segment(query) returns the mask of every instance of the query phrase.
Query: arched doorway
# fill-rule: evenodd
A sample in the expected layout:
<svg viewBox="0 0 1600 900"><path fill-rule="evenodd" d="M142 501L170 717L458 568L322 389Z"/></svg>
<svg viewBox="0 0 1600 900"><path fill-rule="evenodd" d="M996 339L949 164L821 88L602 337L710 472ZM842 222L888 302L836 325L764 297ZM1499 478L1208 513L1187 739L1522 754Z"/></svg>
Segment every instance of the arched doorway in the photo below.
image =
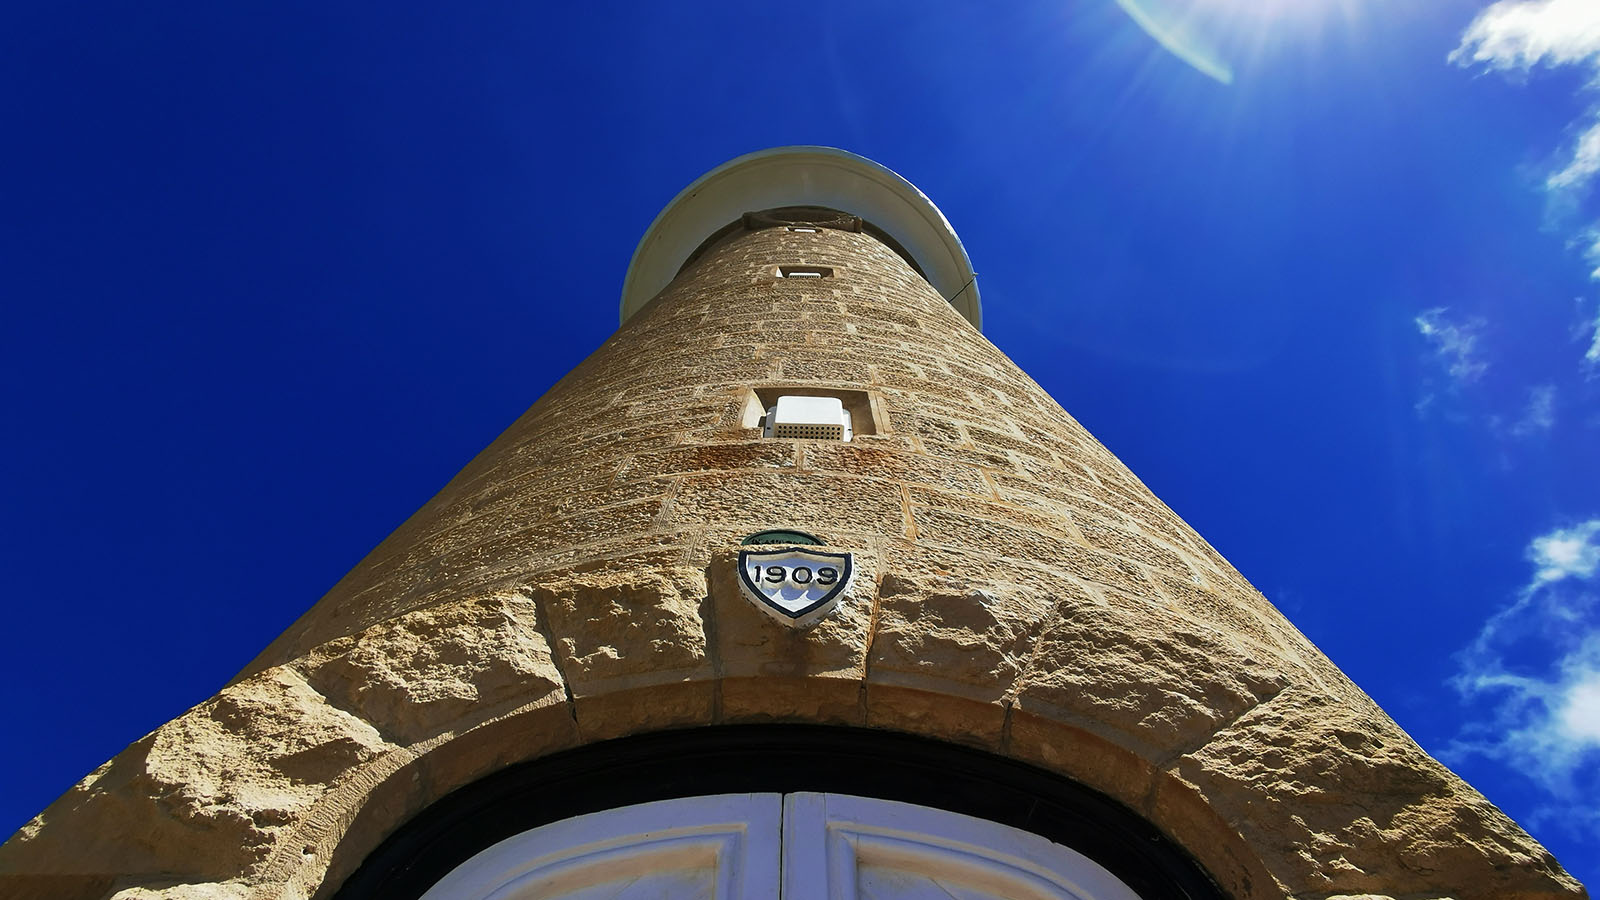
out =
<svg viewBox="0 0 1600 900"><path fill-rule="evenodd" d="M497 843L458 866L425 893L423 900L867 900L1139 900L1138 895L1103 867L1078 852L1021 829L926 806L839 794L803 792L791 794L731 794L666 800L598 812L531 829Z"/></svg>
<svg viewBox="0 0 1600 900"><path fill-rule="evenodd" d="M792 884L798 873L830 873L815 884L868 885L865 891L814 896L903 898L929 895L885 893L909 874L943 869L955 887L979 891L955 897L1078 897L1088 900L1222 900L1223 895L1190 856L1130 810L1076 783L1028 765L977 750L895 733L865 729L788 725L746 725L664 732L597 743L503 770L443 798L399 829L365 859L336 895L336 900L457 900L473 894L428 893L484 854L483 885L554 863L570 889L594 887L596 894L571 893L562 900L612 898L628 884L608 884L604 867L583 870L592 863L615 864L617 872L678 871L682 885L722 884L722 890L706 896L779 898L803 897ZM753 874L755 881L727 881L716 854ZM758 893L730 892L735 884L765 885ZM512 887L496 899L562 895L517 893ZM660 832L671 839L654 843L632 837ZM985 885L1009 884L1002 893L981 893ZM519 848L513 841L538 830L540 835ZM748 835L742 847L730 846L730 835ZM849 845L829 847L830 833ZM1044 894L1020 892L1025 882ZM1035 850L1045 862L1027 863Z"/></svg>

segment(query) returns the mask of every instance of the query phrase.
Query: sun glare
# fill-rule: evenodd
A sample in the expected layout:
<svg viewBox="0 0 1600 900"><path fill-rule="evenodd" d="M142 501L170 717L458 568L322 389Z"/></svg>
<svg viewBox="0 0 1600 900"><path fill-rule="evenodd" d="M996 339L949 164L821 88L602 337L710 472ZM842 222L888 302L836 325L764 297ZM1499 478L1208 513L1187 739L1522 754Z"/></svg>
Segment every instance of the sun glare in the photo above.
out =
<svg viewBox="0 0 1600 900"><path fill-rule="evenodd" d="M1123 11L1162 47L1198 71L1225 85L1234 82L1235 66L1241 59L1260 52L1272 43L1304 37L1318 32L1333 13L1347 20L1353 18L1355 0L1113 0Z"/></svg>

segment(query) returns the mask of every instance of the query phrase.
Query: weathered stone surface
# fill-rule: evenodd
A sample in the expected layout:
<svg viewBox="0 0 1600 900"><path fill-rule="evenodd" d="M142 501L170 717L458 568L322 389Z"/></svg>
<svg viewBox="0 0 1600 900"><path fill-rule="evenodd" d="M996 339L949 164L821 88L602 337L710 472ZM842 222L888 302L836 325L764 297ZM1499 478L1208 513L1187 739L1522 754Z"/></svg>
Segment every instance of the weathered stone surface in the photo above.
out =
<svg viewBox="0 0 1600 900"><path fill-rule="evenodd" d="M952 491L990 496L989 488L976 468L951 462L931 455L876 446L864 439L847 443L812 442L815 446L805 446L804 467L806 471L819 471L907 483L926 484Z"/></svg>
<svg viewBox="0 0 1600 900"><path fill-rule="evenodd" d="M870 727L914 733L945 741L967 745L994 752L1003 752L1008 708L1002 700L984 702L970 699L962 694L950 694L910 688L869 680L865 694L865 724Z"/></svg>
<svg viewBox="0 0 1600 900"><path fill-rule="evenodd" d="M747 533L773 527L773 522L820 533L832 540L842 540L853 534L900 533L903 527L901 493L896 484L868 479L842 479L819 473L774 473L741 471L724 475L685 475L670 507L669 520L678 527L704 527L711 524L740 528Z"/></svg>
<svg viewBox="0 0 1600 900"><path fill-rule="evenodd" d="M375 726L392 742L407 744L450 730L462 730L512 707L562 695L562 679L539 627L535 601L526 593L505 592L407 614L354 636L319 647L300 664L311 684L338 707L355 713Z"/></svg>
<svg viewBox="0 0 1600 900"><path fill-rule="evenodd" d="M243 885L235 883L205 883L201 884L181 884L164 887L134 887L119 891L112 896L110 900L244 900L251 895L249 889Z"/></svg>
<svg viewBox="0 0 1600 900"><path fill-rule="evenodd" d="M832 546L819 548L831 552L852 552L855 571L851 582L831 613L809 629L796 629L779 622L744 596L737 583L737 550L728 547L714 551L707 578L712 602L713 626L719 677L732 678L775 676L787 678L818 677L839 678L857 682L864 678L866 649L877 593L877 555L865 548Z"/></svg>
<svg viewBox="0 0 1600 900"><path fill-rule="evenodd" d="M373 727L330 705L295 672L278 667L240 682L132 745L59 799L0 849L0 872L77 873L182 873L194 881L226 881L251 871L270 851L279 835L289 830L343 774L391 748Z"/></svg>
<svg viewBox="0 0 1600 900"><path fill-rule="evenodd" d="M1045 716L1031 714L1015 707L1010 716L1005 744L1008 755L1040 766L1090 786L1131 808L1138 809L1142 800L1149 792L1154 774L1153 767L1147 758L1091 731Z"/></svg>
<svg viewBox="0 0 1600 900"><path fill-rule="evenodd" d="M793 469L796 465L797 446L794 442L768 440L739 443L714 443L636 455L619 476L623 481L656 476L736 469ZM727 405L730 409L738 408L730 401Z"/></svg>
<svg viewBox="0 0 1600 900"><path fill-rule="evenodd" d="M1033 714L1068 721L1105 735L1153 760L1201 745L1218 729L1286 687L1288 676L1224 640L1153 604L1130 599L1111 591L1062 597L1055 619L1036 644L1036 656L1018 691L1018 708Z"/></svg>
<svg viewBox="0 0 1600 900"><path fill-rule="evenodd" d="M866 669L866 652L877 594L877 554L864 548L831 546L821 549L853 553L855 575L833 611L812 627L798 630L779 622L744 596L737 582L737 550L727 547L713 551L708 571L715 655L720 682L719 703L721 718L726 721L806 721L858 725L864 721L860 690Z"/></svg>
<svg viewBox="0 0 1600 900"><path fill-rule="evenodd" d="M891 572L884 579L880 592L879 613L870 666L870 682L897 685L965 696L990 703L1010 695L1033 650L1032 643L1056 600L1036 590L1013 584L971 584L949 577L921 581Z"/></svg>
<svg viewBox="0 0 1600 900"><path fill-rule="evenodd" d="M1192 785L1164 771L1153 773L1147 789L1135 800L1125 801L1198 859L1204 860L1208 874L1231 900L1282 900L1292 894L1267 868L1261 855L1242 833ZM1318 895L1312 894L1295 900L1311 900Z"/></svg>
<svg viewBox="0 0 1600 900"><path fill-rule="evenodd" d="M537 586L532 592L549 619L551 633L568 686L575 698L674 681L711 678L712 673L701 609L707 595L704 574L695 570L642 571L626 568L603 570Z"/></svg>
<svg viewBox="0 0 1600 900"><path fill-rule="evenodd" d="M5 871L0 871L0 895L10 900L101 900L106 897L117 878L109 874L89 875L43 875Z"/></svg>
<svg viewBox="0 0 1600 900"><path fill-rule="evenodd" d="M1365 698L1336 698L1292 687L1248 713L1204 746L1178 760L1172 770L1204 796L1223 818L1236 826L1279 881L1295 894L1378 893L1399 896L1449 894L1463 900L1586 896L1581 886L1501 812L1417 747L1392 721Z"/></svg>

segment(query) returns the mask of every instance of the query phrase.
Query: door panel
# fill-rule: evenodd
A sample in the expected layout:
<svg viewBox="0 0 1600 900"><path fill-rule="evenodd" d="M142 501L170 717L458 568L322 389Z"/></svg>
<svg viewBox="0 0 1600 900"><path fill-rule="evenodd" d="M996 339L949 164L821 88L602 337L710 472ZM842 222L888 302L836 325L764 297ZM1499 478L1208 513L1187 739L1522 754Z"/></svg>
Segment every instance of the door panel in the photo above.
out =
<svg viewBox="0 0 1600 900"><path fill-rule="evenodd" d="M1140 900L1134 892L1089 858L1037 835L989 821L911 804L836 794L734 794L659 801L582 816L526 831L493 845L454 869L423 896L423 900L867 900Z"/></svg>
<svg viewBox="0 0 1600 900"><path fill-rule="evenodd" d="M523 832L481 851L430 888L422 900L703 900L771 900L779 875L779 826L783 801L779 794L746 794L688 798L644 804L582 816Z"/></svg>
<svg viewBox="0 0 1600 900"><path fill-rule="evenodd" d="M1136 894L1099 865L1075 851L1028 832L984 820L910 804L833 794L797 793L785 797L783 900L1052 900L1140 900Z"/></svg>

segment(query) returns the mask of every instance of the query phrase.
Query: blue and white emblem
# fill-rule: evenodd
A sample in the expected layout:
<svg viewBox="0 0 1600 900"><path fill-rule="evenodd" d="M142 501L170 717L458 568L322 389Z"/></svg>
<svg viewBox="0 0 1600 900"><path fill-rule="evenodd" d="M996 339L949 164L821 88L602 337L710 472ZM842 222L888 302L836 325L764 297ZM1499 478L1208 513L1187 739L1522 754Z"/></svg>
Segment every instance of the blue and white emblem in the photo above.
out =
<svg viewBox="0 0 1600 900"><path fill-rule="evenodd" d="M831 612L843 595L854 573L851 553L830 553L796 547L741 550L738 560L740 586L745 596L773 617L792 627L803 628L812 625Z"/></svg>

